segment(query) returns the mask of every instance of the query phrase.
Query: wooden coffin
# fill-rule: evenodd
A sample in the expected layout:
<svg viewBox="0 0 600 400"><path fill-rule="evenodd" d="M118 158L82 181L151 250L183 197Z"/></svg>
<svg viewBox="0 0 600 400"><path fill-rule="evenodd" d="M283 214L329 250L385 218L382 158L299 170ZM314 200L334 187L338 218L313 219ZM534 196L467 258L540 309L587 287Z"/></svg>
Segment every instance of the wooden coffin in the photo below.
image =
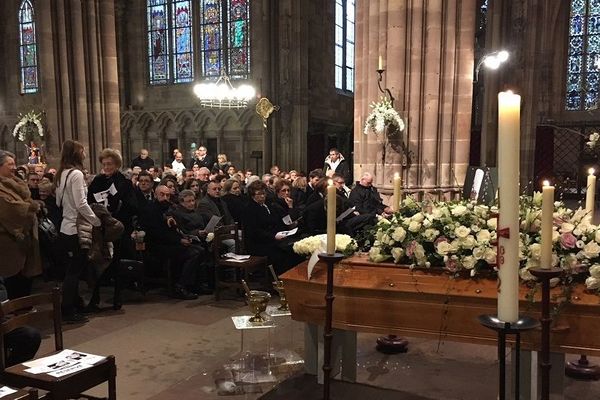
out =
<svg viewBox="0 0 600 400"><path fill-rule="evenodd" d="M477 316L484 314L497 315L497 281L493 279L458 279L441 272L412 271L408 268L392 264L376 264L368 261L365 255L356 255L341 262L334 270L334 283L333 324L335 328L372 333L406 335L433 339L495 345L496 333L478 324ZM585 291L583 285L578 285L572 295L572 303L561 309L551 336L552 351L600 356L600 297ZM326 266L320 262L315 268L311 279L307 280L307 262L304 262L282 275L293 319L316 324L325 324L324 300L326 277ZM525 297L533 291L523 285L520 292L520 314L539 318L539 290L533 302ZM539 329L523 335L523 347L535 350L539 348ZM554 294L561 292L555 289Z"/></svg>

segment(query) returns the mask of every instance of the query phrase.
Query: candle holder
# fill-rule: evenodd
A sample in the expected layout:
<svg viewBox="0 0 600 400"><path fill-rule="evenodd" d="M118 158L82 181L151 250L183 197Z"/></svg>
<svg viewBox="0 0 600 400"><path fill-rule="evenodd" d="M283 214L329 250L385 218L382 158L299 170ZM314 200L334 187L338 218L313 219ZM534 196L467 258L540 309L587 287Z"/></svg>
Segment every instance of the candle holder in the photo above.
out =
<svg viewBox="0 0 600 400"><path fill-rule="evenodd" d="M330 400L330 390L331 372L332 368L331 363L331 345L333 336L332 331L333 299L334 301L333 288L334 265L343 259L343 254L337 253L332 254L324 253L320 253L318 256L320 260L325 262L327 265L327 279L325 300L326 304L324 335L324 359L322 368L324 373L323 398L325 400Z"/></svg>
<svg viewBox="0 0 600 400"><path fill-rule="evenodd" d="M515 373L514 392L514 398L518 400L520 389L520 343L521 333L525 331L531 330L539 326L538 320L528 317L523 317L513 323L501 321L496 316L486 315L482 315L477 318L482 325L497 332L498 338L499 383L498 400L506 400L506 363L505 359L506 347L506 336L510 334L515 334L515 358L514 369Z"/></svg>
<svg viewBox="0 0 600 400"><path fill-rule="evenodd" d="M582 354L578 360L574 362L569 362L565 367L565 374L570 377L575 379L590 380L596 380L600 379L600 368L598 365L592 364L588 361L587 356Z"/></svg>
<svg viewBox="0 0 600 400"><path fill-rule="evenodd" d="M378 77L377 82L379 90L381 93L386 95L389 99L392 107L394 107L394 103L395 99L392 94L390 90L387 88L382 88L382 85L381 85L383 77L383 73L385 72L385 69L377 69L376 72L378 73Z"/></svg>
<svg viewBox="0 0 600 400"><path fill-rule="evenodd" d="M532 275L542 281L542 311L540 320L542 326L540 359L541 379L541 400L549 400L550 373L551 366L550 359L550 327L553 320L550 313L550 280L561 275L563 271L559 268L537 268L529 270Z"/></svg>

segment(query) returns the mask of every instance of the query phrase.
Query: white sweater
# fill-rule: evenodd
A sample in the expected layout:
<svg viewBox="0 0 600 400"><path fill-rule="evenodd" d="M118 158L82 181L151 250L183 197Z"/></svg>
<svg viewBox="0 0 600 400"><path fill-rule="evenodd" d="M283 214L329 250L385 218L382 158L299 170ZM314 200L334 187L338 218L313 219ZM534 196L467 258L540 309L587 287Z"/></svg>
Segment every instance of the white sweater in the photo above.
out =
<svg viewBox="0 0 600 400"><path fill-rule="evenodd" d="M65 183L66 178L71 169L61 171L60 184L57 188L56 193L56 202L60 208L62 200L63 215L60 232L69 235L77 234L76 220L79 213L94 226L100 226L101 222L91 209L87 202L87 187L85 182L83 173L79 169L74 169Z"/></svg>

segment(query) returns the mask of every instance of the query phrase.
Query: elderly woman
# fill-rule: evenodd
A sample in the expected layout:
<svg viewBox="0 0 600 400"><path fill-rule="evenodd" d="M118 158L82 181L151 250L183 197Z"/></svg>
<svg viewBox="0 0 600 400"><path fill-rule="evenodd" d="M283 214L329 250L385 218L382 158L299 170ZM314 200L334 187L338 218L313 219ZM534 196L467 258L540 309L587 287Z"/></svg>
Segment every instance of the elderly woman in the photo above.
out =
<svg viewBox="0 0 600 400"><path fill-rule="evenodd" d="M30 278L41 273L41 261L39 252L37 219L36 214L40 205L32 199L27 183L23 180L15 176L16 167L15 160L15 155L7 151L0 150L0 245L3 257L0 269L0 277L7 278L6 283L9 298L13 298L28 295L30 290Z"/></svg>
<svg viewBox="0 0 600 400"><path fill-rule="evenodd" d="M124 232L121 240L114 243L113 270L115 265L122 258L132 258L134 254L133 245L131 238L131 234L133 231L133 216L137 214L137 201L132 183L118 170L122 165L122 157L119 151L111 148L106 148L99 154L99 161L102 166L101 174L95 176L88 189L88 204L99 203L105 205L112 216L121 222L124 227ZM98 293L98 287L96 287L89 306L90 309L96 309L99 302Z"/></svg>

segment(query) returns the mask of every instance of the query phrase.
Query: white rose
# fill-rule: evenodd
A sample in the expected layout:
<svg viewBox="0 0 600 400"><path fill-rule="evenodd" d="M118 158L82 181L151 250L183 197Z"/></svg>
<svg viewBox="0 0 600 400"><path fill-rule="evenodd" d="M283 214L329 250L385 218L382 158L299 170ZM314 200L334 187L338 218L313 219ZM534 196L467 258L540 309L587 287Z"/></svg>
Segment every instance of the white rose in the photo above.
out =
<svg viewBox="0 0 600 400"><path fill-rule="evenodd" d="M561 233L568 233L573 231L575 227L574 225L570 223L565 222L561 225L560 232Z"/></svg>
<svg viewBox="0 0 600 400"><path fill-rule="evenodd" d="M425 228L426 226L426 228L430 226L431 226L431 221L429 219L425 219L422 223Z"/></svg>
<svg viewBox="0 0 600 400"><path fill-rule="evenodd" d="M411 221L408 227L408 230L414 233L419 232L421 228L421 223L420 223L416 221Z"/></svg>
<svg viewBox="0 0 600 400"><path fill-rule="evenodd" d="M537 243L536 243L529 246L529 250L532 257L532 258L537 259L539 260L541 256L541 245Z"/></svg>
<svg viewBox="0 0 600 400"><path fill-rule="evenodd" d="M591 276L596 278L600 278L600 265L596 264L589 268L589 272Z"/></svg>
<svg viewBox="0 0 600 400"><path fill-rule="evenodd" d="M420 212L414 215L413 215L411 219L414 221L421 223L425 218L423 214L423 213Z"/></svg>
<svg viewBox="0 0 600 400"><path fill-rule="evenodd" d="M470 234L471 230L467 227L461 225L456 228L455 228L454 232L457 237L460 238L464 238L468 236Z"/></svg>
<svg viewBox="0 0 600 400"><path fill-rule="evenodd" d="M457 206L453 208L451 212L453 216L459 216L464 215L467 211L467 207L466 207L463 205L457 205Z"/></svg>
<svg viewBox="0 0 600 400"><path fill-rule="evenodd" d="M431 211L431 215L436 219L439 219L443 217L443 211L439 208L435 208Z"/></svg>
<svg viewBox="0 0 600 400"><path fill-rule="evenodd" d="M479 260L479 259L483 259L485 255L485 248L481 247L477 247L473 249L473 257L474 257Z"/></svg>
<svg viewBox="0 0 600 400"><path fill-rule="evenodd" d="M465 238L460 240L460 244L462 248L469 249L473 249L477 244L477 242L474 236L470 235Z"/></svg>
<svg viewBox="0 0 600 400"><path fill-rule="evenodd" d="M401 227L400 226L396 228L392 234L392 238L397 242L401 242L405 239L406 235L406 231Z"/></svg>
<svg viewBox="0 0 600 400"><path fill-rule="evenodd" d="M391 253L395 263L397 263L401 260L404 255L404 251L402 248L396 247L394 248L392 248Z"/></svg>
<svg viewBox="0 0 600 400"><path fill-rule="evenodd" d="M434 241L437 236L439 235L439 231L435 229L429 228L424 231L422 235L426 240L430 242Z"/></svg>
<svg viewBox="0 0 600 400"><path fill-rule="evenodd" d="M488 219L486 223L487 227L491 230L496 230L497 228L497 219L495 218L490 218L492 219Z"/></svg>
<svg viewBox="0 0 600 400"><path fill-rule="evenodd" d="M588 277L585 282L587 289L592 290L596 290L600 289L600 279L593 277Z"/></svg>
<svg viewBox="0 0 600 400"><path fill-rule="evenodd" d="M462 259L462 264L464 268L469 269L473 269L477 261L473 256L467 256Z"/></svg>
<svg viewBox="0 0 600 400"><path fill-rule="evenodd" d="M477 234L477 241L484 243L489 243L491 236L489 230L485 229L481 229Z"/></svg>
<svg viewBox="0 0 600 400"><path fill-rule="evenodd" d="M584 246L582 250L585 257L589 259L597 257L600 253L600 245L594 241L590 242Z"/></svg>
<svg viewBox="0 0 600 400"><path fill-rule="evenodd" d="M387 234L383 234L380 240L382 244L390 244L390 236L386 233Z"/></svg>
<svg viewBox="0 0 600 400"><path fill-rule="evenodd" d="M442 241L437 244L437 253L444 256L448 254L451 250L452 252L452 246L449 242L445 241Z"/></svg>
<svg viewBox="0 0 600 400"><path fill-rule="evenodd" d="M552 242L556 242L559 241L560 237L560 233L554 228L553 227L552 236Z"/></svg>
<svg viewBox="0 0 600 400"><path fill-rule="evenodd" d="M530 273L528 268L521 268L519 271L519 275L521 279L527 281L532 281L537 279Z"/></svg>
<svg viewBox="0 0 600 400"><path fill-rule="evenodd" d="M600 229L599 229L597 230L596 231L594 236L594 240L599 243L600 243Z"/></svg>
<svg viewBox="0 0 600 400"><path fill-rule="evenodd" d="M496 262L496 252L495 248L487 248L484 255L484 260L489 264L495 264Z"/></svg>
<svg viewBox="0 0 600 400"><path fill-rule="evenodd" d="M213 232L209 232L207 235L206 240L207 243L211 242L214 238L214 234Z"/></svg>

